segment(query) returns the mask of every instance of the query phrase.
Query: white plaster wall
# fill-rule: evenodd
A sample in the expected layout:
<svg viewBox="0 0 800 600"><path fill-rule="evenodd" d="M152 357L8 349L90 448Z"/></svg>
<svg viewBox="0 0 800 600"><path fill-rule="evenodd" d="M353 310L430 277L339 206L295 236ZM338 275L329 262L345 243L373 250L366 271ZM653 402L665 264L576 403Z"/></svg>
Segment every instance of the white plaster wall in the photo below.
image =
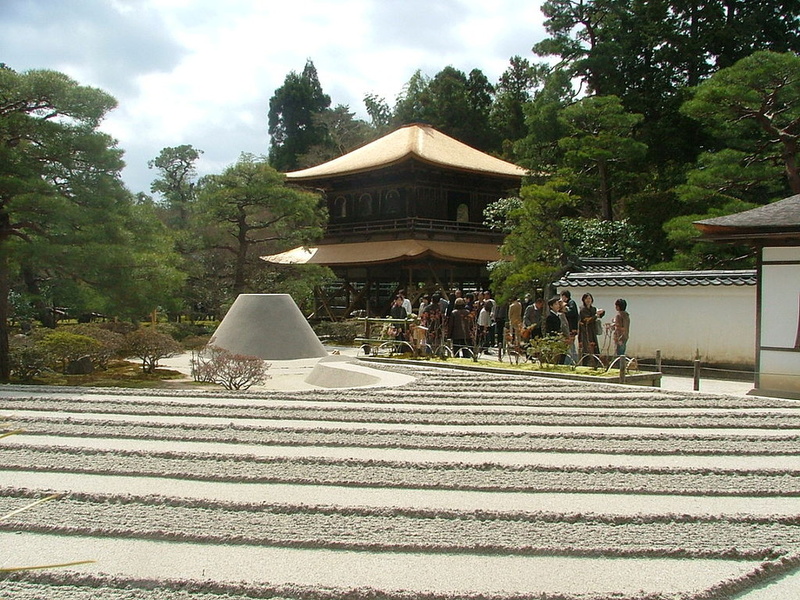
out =
<svg viewBox="0 0 800 600"><path fill-rule="evenodd" d="M581 296L587 291L593 295L595 307L606 309L605 322L609 322L615 313L614 302L618 297L628 301L628 311L631 316L631 333L626 354L648 361L654 359L657 350L661 351L662 360L693 361L697 353L704 364L732 365L753 368L755 363L756 309L756 286L706 286L620 287L566 287L558 290L569 289L579 308Z"/></svg>
<svg viewBox="0 0 800 600"><path fill-rule="evenodd" d="M800 395L800 351L795 346L800 328L800 247L769 247L762 250L761 290L762 295L759 388L766 390L787 391Z"/></svg>

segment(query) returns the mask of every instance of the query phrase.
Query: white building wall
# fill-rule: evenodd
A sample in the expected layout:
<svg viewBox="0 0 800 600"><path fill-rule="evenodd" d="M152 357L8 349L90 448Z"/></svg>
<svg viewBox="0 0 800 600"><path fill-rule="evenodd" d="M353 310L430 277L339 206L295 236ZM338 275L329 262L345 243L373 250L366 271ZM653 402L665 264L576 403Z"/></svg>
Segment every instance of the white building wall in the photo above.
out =
<svg viewBox="0 0 800 600"><path fill-rule="evenodd" d="M796 395L800 394L800 310L800 247L767 247L762 250L761 278L760 282L761 294L758 388L766 391L789 392Z"/></svg>
<svg viewBox="0 0 800 600"><path fill-rule="evenodd" d="M708 285L704 286L655 286L561 287L558 292L568 289L579 307L584 292L592 293L595 307L607 310L603 322L610 322L615 312L614 301L623 297L628 303L628 311L631 316L631 332L626 354L650 361L659 349L663 360L691 361L698 355L703 364L736 366L751 369L755 364L756 314L756 286L733 286Z"/></svg>

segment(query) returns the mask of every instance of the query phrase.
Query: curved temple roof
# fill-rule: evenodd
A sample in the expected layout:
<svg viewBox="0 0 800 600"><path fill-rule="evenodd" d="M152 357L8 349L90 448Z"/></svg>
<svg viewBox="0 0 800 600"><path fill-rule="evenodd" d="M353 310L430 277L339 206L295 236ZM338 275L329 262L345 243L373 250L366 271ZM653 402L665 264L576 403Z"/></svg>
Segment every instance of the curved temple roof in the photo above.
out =
<svg viewBox="0 0 800 600"><path fill-rule="evenodd" d="M396 164L410 158L415 158L426 163L475 173L498 176L521 178L528 174L525 169L482 152L440 132L428 125L413 124L402 127L387 135L335 159L314 167L286 173L287 181L301 181L350 175Z"/></svg>
<svg viewBox="0 0 800 600"><path fill-rule="evenodd" d="M800 239L800 194L798 194L760 207L726 216L702 220L694 222L694 226L701 232L701 238L716 241L745 241L758 239L773 238Z"/></svg>
<svg viewBox="0 0 800 600"><path fill-rule="evenodd" d="M278 254L260 257L271 264L322 264L330 266L345 266L379 264L426 257L477 263L484 263L499 260L501 256L497 244L489 244L419 240L409 240L377 241L323 245L308 248L300 247Z"/></svg>

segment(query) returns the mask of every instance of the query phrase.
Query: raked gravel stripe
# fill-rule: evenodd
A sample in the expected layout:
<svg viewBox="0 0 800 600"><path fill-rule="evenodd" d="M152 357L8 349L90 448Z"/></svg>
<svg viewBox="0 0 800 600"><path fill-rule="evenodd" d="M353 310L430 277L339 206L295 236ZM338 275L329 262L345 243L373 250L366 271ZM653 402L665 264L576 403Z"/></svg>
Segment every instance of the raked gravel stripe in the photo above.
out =
<svg viewBox="0 0 800 600"><path fill-rule="evenodd" d="M364 552L318 549L301 549L162 542L79 536L54 536L42 534L10 534L0 532L0 548L15 548L14 558L22 564L70 558L98 557L98 564L74 568L78 572L101 571L112 575L153 579L172 578L242 583L269 583L273 585L315 586L345 590L376 589L390 592L430 593L445 595L471 594L480 589L485 596L523 595L532 598L539 594L584 594L588 585L595 593L641 595L666 591L672 594L688 594L709 588L719 581L744 576L758 566L756 561L695 559L691 561L675 559L596 558L483 555L459 555L395 552ZM0 562L7 564L11 553L0 550Z"/></svg>
<svg viewBox="0 0 800 600"><path fill-rule="evenodd" d="M788 517L798 517L797 497L715 496L679 495L528 492L515 492L385 488L283 483L235 483L118 475L113 476L70 473L7 471L0 469L0 494L11 495L8 489L37 490L42 494L62 493L141 495L166 495L170 497L219 502L240 502L280 504L298 503L309 506L338 506L346 508L366 507L473 511L477 510L545 512L557 508L564 512L580 514L626 515L670 515L709 516L738 515Z"/></svg>
<svg viewBox="0 0 800 600"><path fill-rule="evenodd" d="M706 413L701 412L659 410L643 412L607 409L577 410L537 409L533 406L500 411L496 406L486 410L444 410L433 407L421 409L371 407L355 405L343 406L254 405L221 407L207 404L186 406L176 403L147 403L113 402L104 405L100 402L71 402L67 400L37 402L30 399L23 401L11 401L0 403L0 410L8 413L15 409L63 410L68 406L72 412L102 412L103 408L117 412L129 411L133 414L168 415L205 415L282 420L293 419L363 423L400 423L466 425L533 425L607 427L706 428L710 429L737 428L800 430L800 409L750 411L718 410Z"/></svg>
<svg viewBox="0 0 800 600"><path fill-rule="evenodd" d="M41 494L62 493L141 495L165 495L174 498L227 502L284 504L298 503L309 506L323 506L389 508L396 507L408 509L511 511L543 512L558 507L562 512L578 514L629 515L682 515L697 516L747 515L761 517L798 517L798 497L791 496L781 497L645 494L519 492L386 488L360 486L355 494L353 488L335 485L229 482L205 481L159 477L114 475L115 476L57 472L8 471L0 469L0 495L11 495L10 488L33 491L38 490Z"/></svg>
<svg viewBox="0 0 800 600"><path fill-rule="evenodd" d="M500 464L457 462L422 463L418 462L342 459L310 456L290 457L180 453L175 451L149 452L129 449L103 450L84 448L16 446L11 442L0 452L3 468L27 471L70 471L91 474L158 476L212 481L316 484L367 487L382 487L492 491L664 494L702 494L744 496L800 496L800 472L765 466L764 470L735 470L682 467L585 465Z"/></svg>
<svg viewBox="0 0 800 600"><path fill-rule="evenodd" d="M758 438L771 437L793 438L800 437L800 430L760 428L756 430L729 428L716 428L712 431L702 428L610 427L600 427L552 425L464 425L405 423L356 423L343 421L289 420L219 417L211 414L186 416L180 415L157 415L102 412L86 412L14 410L5 415L12 425L33 421L40 423L78 421L101 421L125 423L158 423L164 425L182 425L256 427L264 429L325 430L362 430L388 432L403 431L474 434L479 433L584 436L635 436L640 437L667 436L672 438L701 437L705 438L740 437Z"/></svg>
<svg viewBox="0 0 800 600"><path fill-rule="evenodd" d="M727 436L706 432L690 435L671 435L670 429L655 433L648 432L637 435L574 433L560 433L554 430L548 434L519 432L508 433L475 431L424 431L409 429L383 430L373 427L335 429L331 428L278 428L265 421L258 424L188 424L115 420L102 421L94 419L49 417L45 418L22 418L15 415L14 426L24 428L29 440L36 436L186 441L212 443L296 446L316 446L440 450L455 450L473 452L557 452L660 455L783 455L800 454L800 435L779 435L760 436L761 429L748 435Z"/></svg>
<svg viewBox="0 0 800 600"><path fill-rule="evenodd" d="M175 500L162 496L73 495L58 502L39 506L35 516L23 513L15 519L14 529L39 533L206 543L225 543L242 545L341 549L385 552L480 553L535 555L561 554L585 556L681 556L691 558L775 558L783 552L772 549L800 551L800 518L736 516L722 517L591 515L557 512L522 512L464 511L322 507L254 503ZM32 498L27 495L0 498L0 515L25 506Z"/></svg>
<svg viewBox="0 0 800 600"><path fill-rule="evenodd" d="M789 470L796 479L800 472L800 458L797 454L757 456L737 455L677 455L557 452L495 451L472 451L357 447L253 445L205 442L71 437L33 435L7 441L4 445L9 449L24 446L32 447L98 450L105 449L120 452L145 451L151 453L174 452L192 454L246 455L251 457L297 459L308 458L339 460L398 460L406 462L437 464L460 463L475 465L483 464L564 467L594 467L639 468L645 467L699 469L717 469L757 471Z"/></svg>

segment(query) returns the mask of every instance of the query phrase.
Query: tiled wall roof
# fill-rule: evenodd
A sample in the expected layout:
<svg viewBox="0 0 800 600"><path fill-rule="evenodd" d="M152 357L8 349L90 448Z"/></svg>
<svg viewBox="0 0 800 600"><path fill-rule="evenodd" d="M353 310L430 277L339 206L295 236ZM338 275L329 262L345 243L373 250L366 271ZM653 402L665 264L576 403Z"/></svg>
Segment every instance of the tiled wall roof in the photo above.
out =
<svg viewBox="0 0 800 600"><path fill-rule="evenodd" d="M756 269L734 270L673 271L639 271L617 258L581 258L575 271L568 273L554 284L557 288L570 287L666 287L689 286L756 286Z"/></svg>

